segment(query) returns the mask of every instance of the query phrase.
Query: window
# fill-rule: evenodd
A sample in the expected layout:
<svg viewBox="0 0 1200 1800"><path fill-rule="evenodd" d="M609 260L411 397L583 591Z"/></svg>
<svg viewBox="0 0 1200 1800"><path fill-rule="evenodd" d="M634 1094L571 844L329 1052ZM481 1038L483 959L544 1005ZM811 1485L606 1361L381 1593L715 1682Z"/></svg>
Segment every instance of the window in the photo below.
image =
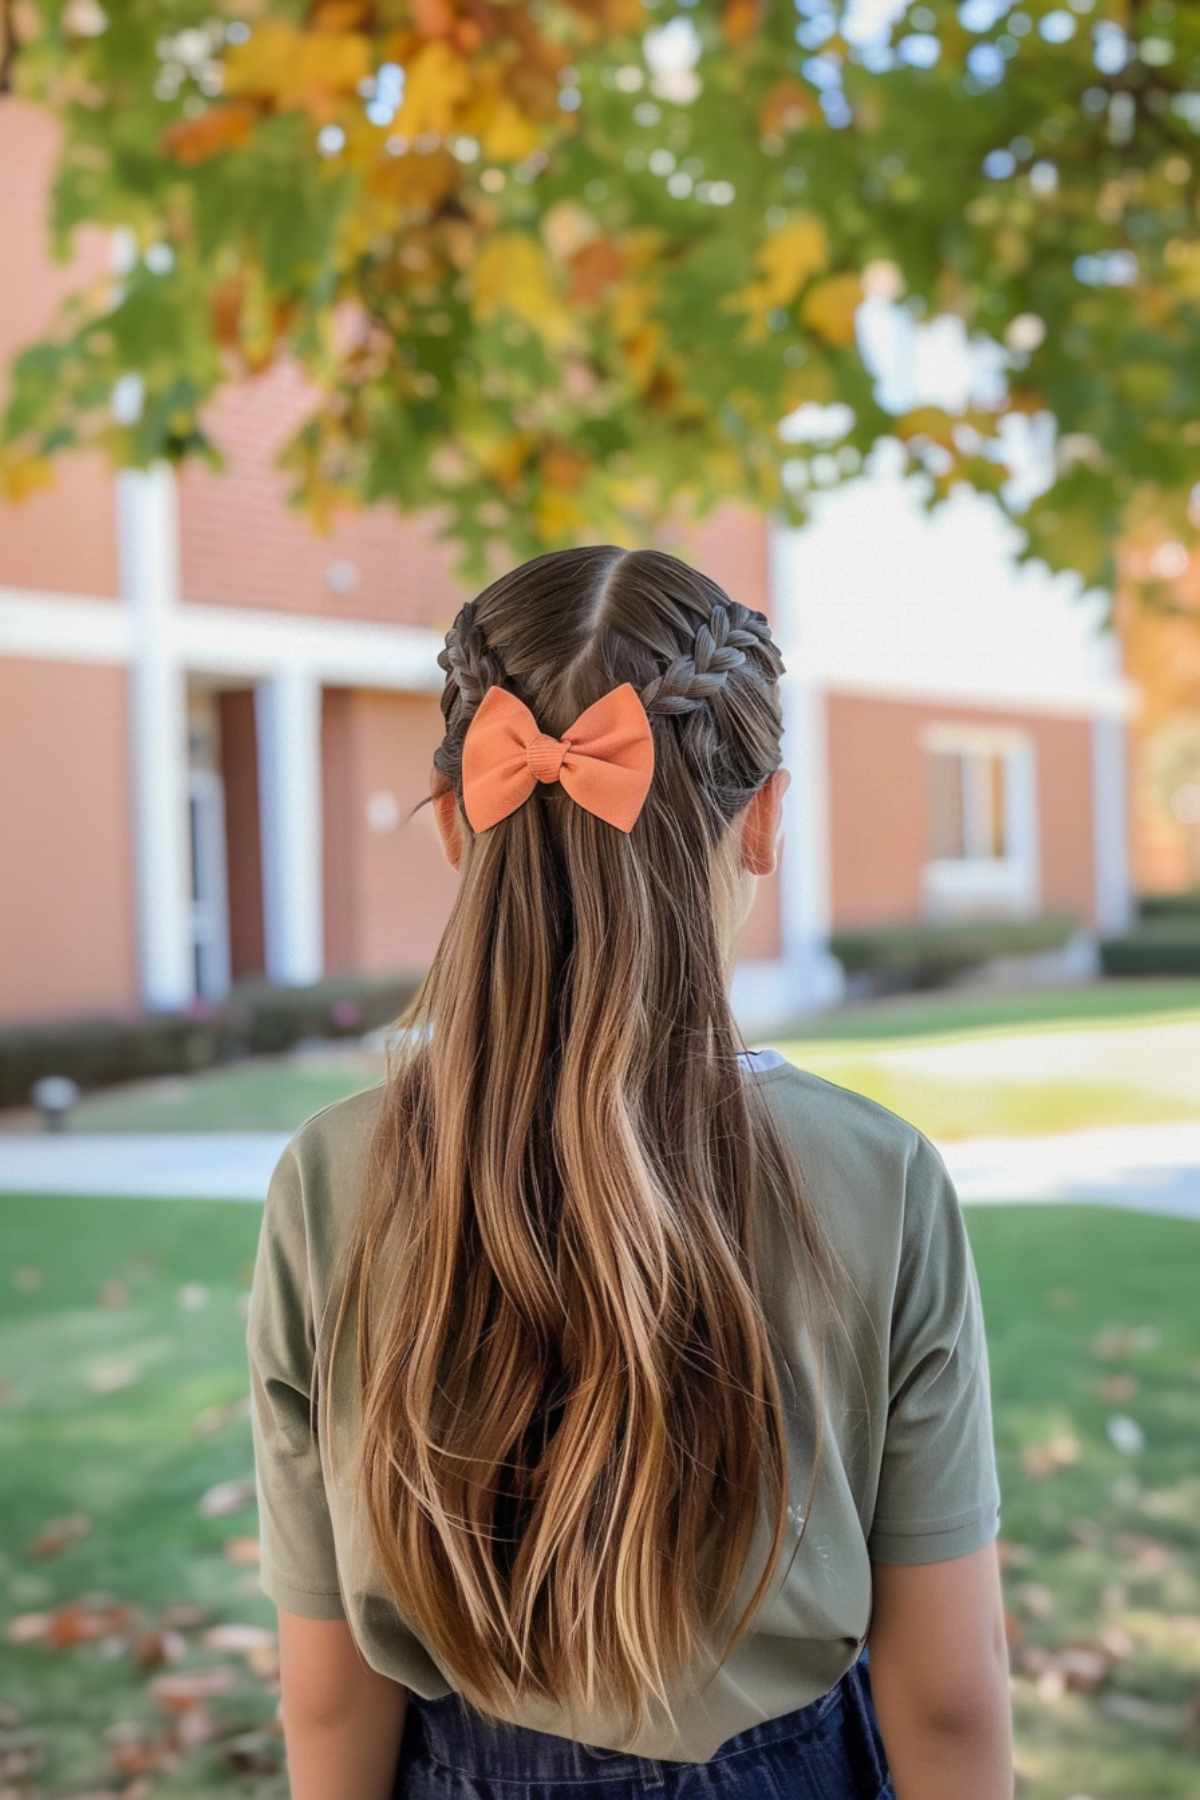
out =
<svg viewBox="0 0 1200 1800"><path fill-rule="evenodd" d="M931 783L931 854L936 860L1003 859L1008 853L1007 793L1008 773L1006 752L993 748L931 748L928 754Z"/></svg>
<svg viewBox="0 0 1200 1800"><path fill-rule="evenodd" d="M928 791L928 840L922 883L924 909L930 917L1025 913L1037 910L1039 888L1033 743L1027 733L1011 728L936 722L926 726L924 737Z"/></svg>

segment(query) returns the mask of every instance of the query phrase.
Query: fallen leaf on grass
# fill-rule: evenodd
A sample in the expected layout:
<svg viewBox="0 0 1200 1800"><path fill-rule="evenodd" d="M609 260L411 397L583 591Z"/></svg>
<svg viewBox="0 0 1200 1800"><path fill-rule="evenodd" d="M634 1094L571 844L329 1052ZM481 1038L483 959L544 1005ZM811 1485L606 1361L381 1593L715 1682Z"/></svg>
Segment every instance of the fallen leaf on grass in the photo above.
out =
<svg viewBox="0 0 1200 1800"><path fill-rule="evenodd" d="M1138 1392L1138 1383L1134 1377L1122 1372L1105 1377L1093 1384L1091 1391L1096 1397L1108 1403L1119 1403L1131 1401Z"/></svg>
<svg viewBox="0 0 1200 1800"><path fill-rule="evenodd" d="M44 1745L28 1730L17 1729L0 1733L0 1780L20 1785L0 1790L0 1794L17 1796L30 1790L24 1785L43 1768Z"/></svg>
<svg viewBox="0 0 1200 1800"><path fill-rule="evenodd" d="M1055 1598L1051 1589L1043 1583L1029 1582L1018 1586L1014 1596L1026 1613L1035 1618L1043 1620L1052 1616L1056 1608Z"/></svg>
<svg viewBox="0 0 1200 1800"><path fill-rule="evenodd" d="M235 1690L239 1683L239 1673L233 1665L224 1664L213 1667L168 1674L157 1677L149 1683L149 1694L164 1711L180 1713L209 1699Z"/></svg>
<svg viewBox="0 0 1200 1800"><path fill-rule="evenodd" d="M1102 1686L1118 1660L1102 1643L1070 1642L1053 1649L1034 1644L1020 1646L1015 1660L1021 1672L1034 1678L1039 1696L1047 1700L1059 1699L1066 1692L1092 1693Z"/></svg>
<svg viewBox="0 0 1200 1800"><path fill-rule="evenodd" d="M135 1384L141 1376L141 1365L138 1359L131 1357L91 1363L86 1370L84 1380L89 1390L96 1393L106 1393L119 1391Z"/></svg>
<svg viewBox="0 0 1200 1800"><path fill-rule="evenodd" d="M182 1661L186 1658L188 1648L187 1641L180 1631L172 1629L152 1628L139 1633L132 1646L133 1659L139 1668L149 1670Z"/></svg>
<svg viewBox="0 0 1200 1800"><path fill-rule="evenodd" d="M260 1542L257 1537L239 1536L227 1540L225 1544L225 1556L235 1566L248 1566L257 1565L260 1560Z"/></svg>
<svg viewBox="0 0 1200 1800"><path fill-rule="evenodd" d="M1131 1564L1137 1573L1147 1575L1158 1575L1168 1571L1173 1559L1170 1549L1157 1539L1140 1534L1127 1532L1116 1535L1114 1545L1119 1554Z"/></svg>
<svg viewBox="0 0 1200 1800"><path fill-rule="evenodd" d="M256 1496L254 1476L219 1483L207 1490L197 1506L201 1516L210 1517L223 1516L241 1511L254 1503Z"/></svg>
<svg viewBox="0 0 1200 1800"><path fill-rule="evenodd" d="M131 1609L104 1596L90 1596L57 1608L51 1615L45 1636L48 1643L59 1649L70 1648L80 1643L109 1637L127 1630L132 1618Z"/></svg>
<svg viewBox="0 0 1200 1800"><path fill-rule="evenodd" d="M163 1609L159 1618L159 1624L163 1629L184 1631L196 1628L206 1623L210 1616L209 1610L192 1603L175 1603Z"/></svg>
<svg viewBox="0 0 1200 1800"><path fill-rule="evenodd" d="M1013 1567L1025 1566L1032 1561L1033 1554L1028 1546L1006 1539L1000 1538L995 1541L1001 1571Z"/></svg>
<svg viewBox="0 0 1200 1800"><path fill-rule="evenodd" d="M32 1293L41 1288L44 1282L44 1272L39 1268L28 1266L20 1266L13 1271L12 1280L13 1286L23 1293Z"/></svg>
<svg viewBox="0 0 1200 1800"><path fill-rule="evenodd" d="M57 1555L89 1533L92 1522L88 1514L78 1512L48 1522L27 1548L27 1556L49 1558Z"/></svg>
<svg viewBox="0 0 1200 1800"><path fill-rule="evenodd" d="M207 1648L241 1654L263 1647L274 1648L277 1642L276 1633L264 1627L238 1622L227 1622L211 1626L203 1635L202 1641Z"/></svg>
<svg viewBox="0 0 1200 1800"><path fill-rule="evenodd" d="M1102 1331L1092 1340L1090 1348L1093 1355L1106 1359L1114 1359L1156 1349L1161 1345L1162 1333L1158 1327L1151 1326L1133 1327L1109 1327Z"/></svg>
<svg viewBox="0 0 1200 1800"><path fill-rule="evenodd" d="M48 1632L51 1616L50 1612L36 1612L16 1615L9 1621L6 1631L6 1638L9 1643L20 1645L43 1640Z"/></svg>
<svg viewBox="0 0 1200 1800"><path fill-rule="evenodd" d="M1066 1466L1076 1463L1082 1454L1082 1446L1078 1438L1070 1431L1059 1431L1039 1443L1026 1446L1021 1453L1022 1466L1026 1474L1035 1479L1044 1479Z"/></svg>
<svg viewBox="0 0 1200 1800"><path fill-rule="evenodd" d="M109 1308L123 1308L129 1304L130 1292L126 1284L114 1278L105 1281L100 1288L98 1298L100 1305Z"/></svg>
<svg viewBox="0 0 1200 1800"><path fill-rule="evenodd" d="M223 1755L232 1772L247 1775L273 1775L280 1769L280 1746L278 1736L262 1729L238 1735L223 1747Z"/></svg>

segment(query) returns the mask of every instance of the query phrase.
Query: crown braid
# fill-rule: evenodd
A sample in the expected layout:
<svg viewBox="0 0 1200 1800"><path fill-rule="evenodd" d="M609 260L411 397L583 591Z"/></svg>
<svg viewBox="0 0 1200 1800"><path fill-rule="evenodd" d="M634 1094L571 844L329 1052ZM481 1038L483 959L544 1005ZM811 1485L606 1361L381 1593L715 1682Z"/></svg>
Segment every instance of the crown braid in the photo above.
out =
<svg viewBox="0 0 1200 1800"><path fill-rule="evenodd" d="M691 652L676 657L662 673L650 681L640 692L648 716L690 714L723 689L729 672L745 663L747 651L756 650L766 655L775 676L783 672L782 659L770 635L770 625L762 613L733 602L714 606L708 619L698 625Z"/></svg>

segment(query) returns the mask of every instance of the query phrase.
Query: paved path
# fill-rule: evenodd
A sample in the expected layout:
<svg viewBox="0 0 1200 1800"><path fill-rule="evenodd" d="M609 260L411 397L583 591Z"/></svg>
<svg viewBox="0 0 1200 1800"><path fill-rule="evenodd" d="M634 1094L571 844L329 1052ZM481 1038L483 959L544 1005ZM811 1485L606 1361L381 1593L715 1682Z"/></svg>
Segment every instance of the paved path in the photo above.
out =
<svg viewBox="0 0 1200 1800"><path fill-rule="evenodd" d="M985 1137L941 1143L941 1149L964 1202L1096 1201L1200 1219L1200 1122L1174 1124L1117 1126L1026 1137ZM84 1134L0 1136L0 1191L57 1192L260 1200L288 1133L213 1133L197 1134Z"/></svg>

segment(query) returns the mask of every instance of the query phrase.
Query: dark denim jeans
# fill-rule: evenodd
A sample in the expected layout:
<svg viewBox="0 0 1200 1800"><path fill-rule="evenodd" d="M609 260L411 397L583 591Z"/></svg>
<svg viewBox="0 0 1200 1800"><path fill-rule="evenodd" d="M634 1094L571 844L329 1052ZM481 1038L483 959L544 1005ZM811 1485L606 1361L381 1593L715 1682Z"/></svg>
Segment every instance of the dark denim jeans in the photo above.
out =
<svg viewBox="0 0 1200 1800"><path fill-rule="evenodd" d="M661 1800L894 1800L871 1694L866 1650L833 1689L813 1702L786 1715L751 1726L725 1741L710 1760L699 1764L662 1761L592 1747L548 1733L487 1720L455 1693L433 1701L411 1694L394 1795L395 1800L628 1800L647 1793Z"/></svg>

